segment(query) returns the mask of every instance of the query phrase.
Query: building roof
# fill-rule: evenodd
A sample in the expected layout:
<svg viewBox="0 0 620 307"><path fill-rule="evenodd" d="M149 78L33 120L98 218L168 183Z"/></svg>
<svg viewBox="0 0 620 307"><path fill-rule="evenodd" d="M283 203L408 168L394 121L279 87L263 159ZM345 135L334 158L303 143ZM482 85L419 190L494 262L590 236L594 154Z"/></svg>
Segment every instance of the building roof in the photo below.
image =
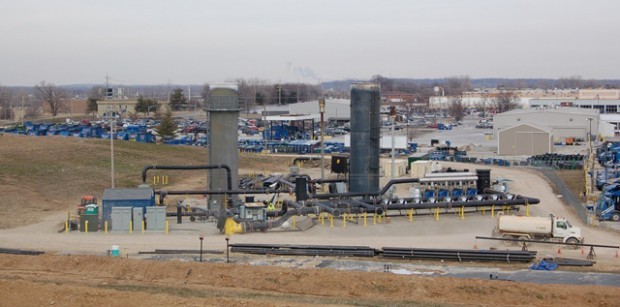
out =
<svg viewBox="0 0 620 307"><path fill-rule="evenodd" d="M539 130L549 133L553 130L547 127L538 126L538 125L532 123L526 122L527 123L522 123L512 126L502 129L499 132L498 130L498 134L501 134L509 130L511 130L517 128L521 126L528 126L533 128Z"/></svg>
<svg viewBox="0 0 620 307"><path fill-rule="evenodd" d="M154 193L152 189L132 188L110 188L105 190L103 195L102 200L141 200L150 199L154 197Z"/></svg>
<svg viewBox="0 0 620 307"><path fill-rule="evenodd" d="M305 120L309 120L313 119L316 120L320 119L320 115L318 114L285 114L287 115L282 115L266 116L265 120L270 121L294 121Z"/></svg>
<svg viewBox="0 0 620 307"><path fill-rule="evenodd" d="M600 114L600 119L601 121L610 122L620 122L620 114L611 114L607 113L609 114Z"/></svg>
<svg viewBox="0 0 620 307"><path fill-rule="evenodd" d="M525 114L542 113L540 112L547 113L572 114L580 115L593 116L599 116L599 109L589 109L569 107L559 107L557 108L545 108L523 109L517 109L502 113L496 114L495 113L494 117L508 116Z"/></svg>

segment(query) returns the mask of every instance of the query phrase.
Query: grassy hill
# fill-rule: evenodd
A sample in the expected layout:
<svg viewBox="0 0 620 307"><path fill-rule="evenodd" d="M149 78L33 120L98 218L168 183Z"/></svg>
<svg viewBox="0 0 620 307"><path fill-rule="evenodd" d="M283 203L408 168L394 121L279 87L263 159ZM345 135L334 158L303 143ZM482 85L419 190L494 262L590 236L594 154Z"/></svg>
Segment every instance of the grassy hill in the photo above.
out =
<svg viewBox="0 0 620 307"><path fill-rule="evenodd" d="M92 139L84 139L69 137L40 137L5 134L0 137L0 224L0 228L10 228L39 221L53 211L73 210L82 195L91 194L101 199L102 192L111 185L110 150L110 140ZM141 182L141 171L145 165L208 165L206 148L141 143L126 141L115 141L115 187L137 187ZM243 154L240 159L240 172L284 172L290 166L293 158L258 155L247 156ZM207 174L205 170L190 171L150 171L148 176L168 174L171 184L181 185L185 184L184 188L198 189L205 188ZM196 186L196 178L204 178L200 186Z"/></svg>

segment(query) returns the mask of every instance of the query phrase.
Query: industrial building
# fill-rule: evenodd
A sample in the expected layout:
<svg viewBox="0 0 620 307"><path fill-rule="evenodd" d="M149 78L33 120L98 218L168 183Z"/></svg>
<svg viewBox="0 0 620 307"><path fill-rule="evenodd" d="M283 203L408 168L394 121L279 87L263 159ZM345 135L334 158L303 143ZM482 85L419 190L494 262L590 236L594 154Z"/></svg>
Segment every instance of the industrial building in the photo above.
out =
<svg viewBox="0 0 620 307"><path fill-rule="evenodd" d="M553 151L553 144L571 144L589 141L588 134L596 137L599 133L599 111L595 109L568 108L538 109L525 109L515 110L495 115L493 124L494 136L498 141L498 155L534 155Z"/></svg>

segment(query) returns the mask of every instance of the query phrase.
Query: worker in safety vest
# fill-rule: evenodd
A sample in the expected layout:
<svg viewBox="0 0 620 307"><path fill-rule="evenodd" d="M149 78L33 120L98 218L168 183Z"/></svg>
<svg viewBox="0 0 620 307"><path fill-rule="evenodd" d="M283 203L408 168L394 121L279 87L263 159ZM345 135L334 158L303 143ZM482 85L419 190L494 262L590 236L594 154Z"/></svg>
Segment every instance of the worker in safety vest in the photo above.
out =
<svg viewBox="0 0 620 307"><path fill-rule="evenodd" d="M267 211L275 211L275 206L273 202L268 202L267 209Z"/></svg>

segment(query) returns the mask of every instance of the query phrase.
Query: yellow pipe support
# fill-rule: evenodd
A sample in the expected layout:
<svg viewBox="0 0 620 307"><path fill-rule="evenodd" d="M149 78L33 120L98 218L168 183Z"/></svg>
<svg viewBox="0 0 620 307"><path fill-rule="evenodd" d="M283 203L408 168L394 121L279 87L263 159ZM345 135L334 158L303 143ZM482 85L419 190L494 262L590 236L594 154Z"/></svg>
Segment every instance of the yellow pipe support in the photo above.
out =
<svg viewBox="0 0 620 307"><path fill-rule="evenodd" d="M166 220L165 227L165 233L168 234L169 232L169 222L170 221Z"/></svg>
<svg viewBox="0 0 620 307"><path fill-rule="evenodd" d="M365 211L363 214L363 226L367 226L367 214Z"/></svg>
<svg viewBox="0 0 620 307"><path fill-rule="evenodd" d="M133 221L130 221L130 226L129 230L130 234L133 234Z"/></svg>
<svg viewBox="0 0 620 307"><path fill-rule="evenodd" d="M492 218L494 218L495 212L495 207L493 204L491 210Z"/></svg>
<svg viewBox="0 0 620 307"><path fill-rule="evenodd" d="M142 221L141 224L141 233L144 234L145 230L145 221Z"/></svg>
<svg viewBox="0 0 620 307"><path fill-rule="evenodd" d="M88 221L85 221L85 229L84 230L85 234L88 234Z"/></svg>
<svg viewBox="0 0 620 307"><path fill-rule="evenodd" d="M292 226L295 227L296 227L296 216L293 216L292 219Z"/></svg>
<svg viewBox="0 0 620 307"><path fill-rule="evenodd" d="M413 209L410 209L409 212L409 222L413 222Z"/></svg>
<svg viewBox="0 0 620 307"><path fill-rule="evenodd" d="M320 221L321 225L324 225L324 216L322 211L319 215L318 220Z"/></svg>
<svg viewBox="0 0 620 307"><path fill-rule="evenodd" d="M65 233L68 234L69 232L69 222L67 219L65 222Z"/></svg>
<svg viewBox="0 0 620 307"><path fill-rule="evenodd" d="M345 228L346 228L347 220L347 215L345 212L343 215L343 223L342 227Z"/></svg>
<svg viewBox="0 0 620 307"><path fill-rule="evenodd" d="M526 207L525 216L529 216L529 204L526 204Z"/></svg>
<svg viewBox="0 0 620 307"><path fill-rule="evenodd" d="M107 234L108 232L108 221L104 221L104 233Z"/></svg>

